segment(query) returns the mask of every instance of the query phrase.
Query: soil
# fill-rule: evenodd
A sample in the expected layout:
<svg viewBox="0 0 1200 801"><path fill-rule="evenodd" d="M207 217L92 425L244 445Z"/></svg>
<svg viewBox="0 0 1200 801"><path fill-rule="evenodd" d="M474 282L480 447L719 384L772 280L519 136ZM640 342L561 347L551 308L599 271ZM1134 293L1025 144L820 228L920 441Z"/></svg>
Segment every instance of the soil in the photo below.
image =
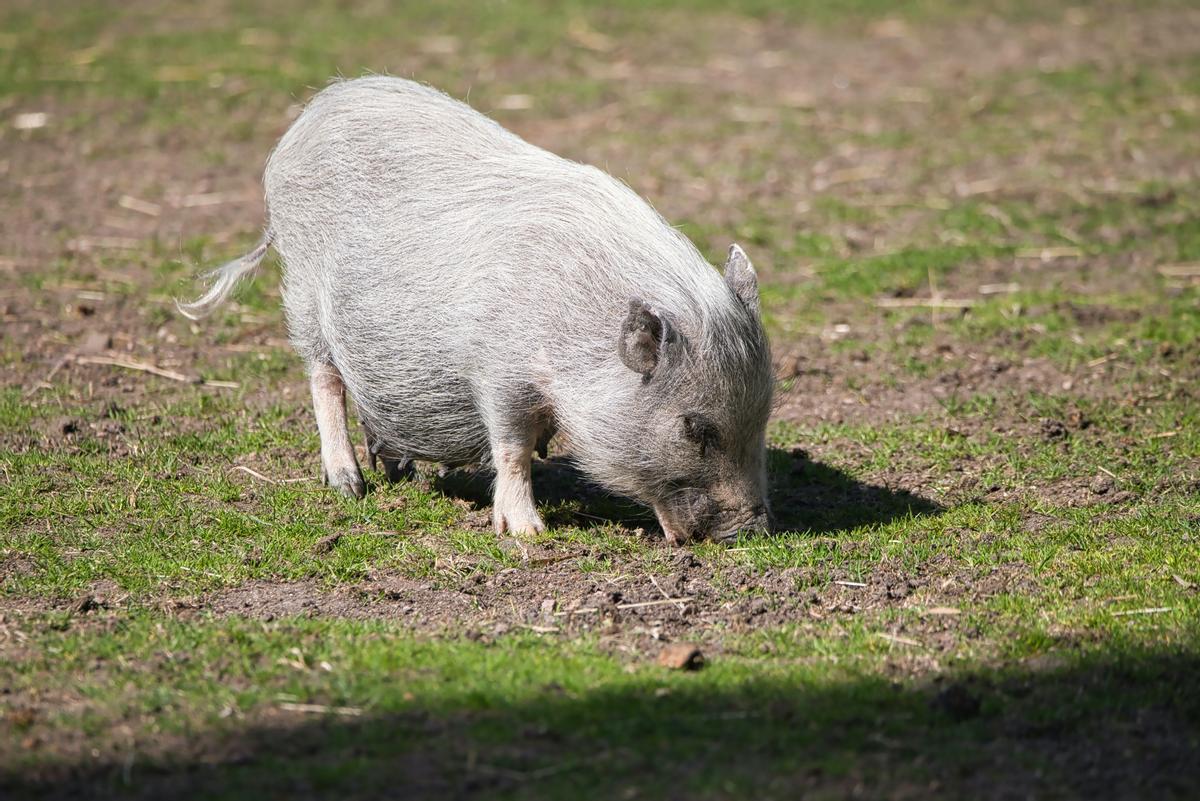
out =
<svg viewBox="0 0 1200 801"><path fill-rule="evenodd" d="M314 580L290 581L255 580L192 598L163 598L157 605L182 619L211 614L269 621L293 616L358 619L385 619L432 636L459 636L488 641L519 630L568 637L587 632L597 635L603 648L635 659L658 653L669 642L700 644L708 654L721 653L727 635L800 622L844 618L887 608L911 608L922 611L921 619L891 633L918 641L928 656L955 649L961 638L974 636L960 624L959 606L1012 592L1027 594L1035 590L1025 566L1013 563L979 572L939 559L913 572L885 560L870 575L852 580L803 568L757 571L737 566L708 566L689 551L664 548L669 569L665 574L649 575L642 565L615 560L604 573L580 573L577 561L592 555L586 549L563 553L532 547L527 563L490 573L475 571L457 583L376 571L357 584L330 589ZM78 625L98 625L121 616L127 600L113 587L99 585L78 598L48 607L45 602L23 605L25 614L50 607L72 612Z"/></svg>

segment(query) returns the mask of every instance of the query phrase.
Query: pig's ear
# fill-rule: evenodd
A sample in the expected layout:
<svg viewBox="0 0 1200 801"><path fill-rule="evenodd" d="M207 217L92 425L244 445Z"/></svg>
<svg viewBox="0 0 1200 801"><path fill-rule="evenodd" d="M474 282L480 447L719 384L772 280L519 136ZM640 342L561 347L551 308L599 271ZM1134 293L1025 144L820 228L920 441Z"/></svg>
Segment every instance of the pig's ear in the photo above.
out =
<svg viewBox="0 0 1200 801"><path fill-rule="evenodd" d="M670 322L641 300L634 299L630 301L628 314L622 325L618 346L618 353L623 363L632 370L649 379L660 363L666 346L674 337Z"/></svg>
<svg viewBox="0 0 1200 801"><path fill-rule="evenodd" d="M728 255L724 270L724 278L729 287L743 304L753 313L758 314L760 306L757 276L753 266L743 249L735 243L730 246Z"/></svg>

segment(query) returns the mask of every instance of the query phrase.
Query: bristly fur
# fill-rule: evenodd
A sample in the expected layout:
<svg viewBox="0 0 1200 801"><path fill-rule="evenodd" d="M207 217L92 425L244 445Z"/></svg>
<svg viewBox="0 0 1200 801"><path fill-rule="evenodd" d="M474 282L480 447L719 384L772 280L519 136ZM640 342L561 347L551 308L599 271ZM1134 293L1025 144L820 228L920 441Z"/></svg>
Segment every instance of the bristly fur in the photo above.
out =
<svg viewBox="0 0 1200 801"><path fill-rule="evenodd" d="M763 498L763 434L773 386L768 346L756 307L750 308L689 241L624 184L595 168L568 161L528 143L466 105L422 84L388 77L368 77L334 83L315 96L271 154L264 178L269 219L267 234L254 252L217 270L212 288L198 301L180 307L190 317L210 312L273 244L282 257L284 302L292 343L308 364L335 364L380 452L447 462L486 461L490 444L541 416L558 426L583 470L603 485L645 500L659 497L685 481L675 417L698 407L725 432L741 475L733 483ZM671 322L684 343L669 368L648 382L617 359L617 340L631 299L641 300Z"/></svg>

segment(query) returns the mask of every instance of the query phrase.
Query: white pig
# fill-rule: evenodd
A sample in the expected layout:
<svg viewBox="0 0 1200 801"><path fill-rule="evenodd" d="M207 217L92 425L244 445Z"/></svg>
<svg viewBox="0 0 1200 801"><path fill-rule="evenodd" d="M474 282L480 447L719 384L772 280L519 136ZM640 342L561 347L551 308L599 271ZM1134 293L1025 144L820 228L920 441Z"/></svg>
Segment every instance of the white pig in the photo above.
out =
<svg viewBox="0 0 1200 801"><path fill-rule="evenodd" d="M495 470L493 521L497 533L543 531L531 484L531 458L538 443L557 431L563 450L596 483L653 507L669 542L724 538L768 527L764 434L774 389L769 346L761 321L756 273L742 248L731 246L723 275L708 264L691 242L625 185L603 172L538 149L466 105L422 84L385 76L335 82L315 96L272 153L264 175L268 224L255 250L215 271L206 295L179 309L193 319L210 313L274 246L282 259L284 303L291 341L307 366L321 445L322 476L333 488L360 498L366 489L348 431L344 397L348 392L368 433L369 451L383 458L389 477L411 458L449 463L483 462Z"/></svg>

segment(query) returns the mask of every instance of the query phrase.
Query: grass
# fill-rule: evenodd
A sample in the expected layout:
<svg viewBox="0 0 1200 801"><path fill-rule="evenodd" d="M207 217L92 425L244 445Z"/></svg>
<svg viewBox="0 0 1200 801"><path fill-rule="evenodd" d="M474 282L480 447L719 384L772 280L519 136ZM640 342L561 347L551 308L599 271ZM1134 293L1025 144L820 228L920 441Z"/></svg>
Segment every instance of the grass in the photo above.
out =
<svg viewBox="0 0 1200 801"><path fill-rule="evenodd" d="M127 411L106 412L123 429L117 449L103 438L84 439L69 453L34 450L0 456L0 470L9 477L0 496L0 521L9 532L6 548L32 560L34 568L6 583L11 592L72 598L100 579L136 595L197 592L260 578L295 579L313 576L332 585L361 579L371 569L395 569L413 575L437 575L435 541L453 553L473 555L472 570L513 567L513 557L496 549L492 535L459 527L465 510L432 489L416 484L378 485L365 501L354 502L332 495L308 478L317 437L286 406L266 407L246 415L238 397L204 395L203 402L164 407L145 421ZM815 493L828 492L831 503L794 511L783 522L797 531L755 554L750 563L755 570L827 561L828 553L803 547L812 535L831 530L867 549L851 558L826 562L827 573L869 574L874 561L895 557L894 549L878 545L916 526L927 541L918 551L904 543L905 568L915 572L947 551L936 533L983 529L995 538L992 564L1025 550L1032 541L1015 506L997 522L991 505L962 504L920 523L903 515L936 509L919 497L877 492L874 507L864 496L873 476L910 473L940 476L942 495L966 500L988 489L1029 503L1060 482L1103 476L1097 465L1116 476L1115 488L1142 496L1169 493L1154 505L1161 524L1185 526L1200 508L1186 501L1187 485L1172 489L1200 451L1193 403L1161 404L1140 412L1100 403L1076 405L1051 395L1006 400L1021 405L1032 420L1065 419L1074 410L1088 421L1088 430L1032 444L1007 432L980 431L967 437L953 427L971 428L994 415L995 403L964 403L946 419L890 425L775 426L772 438L782 448L798 443L830 455L828 461L808 465L798 474L783 450L776 451L771 476L778 489L801 485ZM570 531L568 525L545 540L635 555L652 565L657 549L602 526ZM14 432L31 432L48 421L21 403L17 389L3 395ZM250 454L254 471L301 483L268 485L229 465L244 462ZM191 416L225 422L185 433L170 430L172 421ZM331 555L314 553L313 546L330 531L346 532ZM1076 515L1069 537L1095 525L1093 519ZM963 483L955 471L973 463L977 478ZM712 545L704 555L720 565L723 549ZM982 556L971 541L961 556ZM873 521L897 514L883 527Z"/></svg>
<svg viewBox="0 0 1200 801"><path fill-rule="evenodd" d="M0 316L0 607L0 795L24 795L557 798L1194 797L1200 717L1193 676L1200 656L1200 424L1196 395L1200 286L1185 268L1200 259L1200 191L1194 175L1198 61L1181 44L1192 10L1172 2L1068 10L1058 4L745 0L736 4L452 3L397 9L356 3L171 5L85 6L58 0L0 11L0 209ZM716 260L735 237L759 264L765 314L784 378L769 440L777 534L677 552L662 545L645 511L591 491L552 464L539 466L536 483L550 531L518 542L491 533L476 507L487 481L456 473L388 486L377 473L363 502L332 496L315 481L317 443L300 368L284 342L277 263L204 326L180 320L171 299L193 293L192 275L253 242L259 218L246 201L187 206L180 197L255 191L256 170L297 102L330 77L366 69L418 76L457 93L539 143L623 175ZM1064 64L991 64L948 36L1000 16L1003 45L1054 33ZM174 382L108 367L57 362L99 331L114 354L237 387ZM669 640L697 641L708 661L700 672L666 671L654 657ZM310 603L230 612L220 601L258 586ZM951 49L917 65L889 56L895 35ZM968 302L965 312L879 305L933 296ZM16 130L14 114L48 111L45 128ZM119 249L78 247L97 235L134 239ZM584 624L565 614L570 603L602 605ZM602 606L615 587L645 612ZM155 204L156 218L121 206L122 194ZM1126 28L1162 47L1128 50ZM688 593L692 609L662 602Z"/></svg>
<svg viewBox="0 0 1200 801"><path fill-rule="evenodd" d="M482 784L499 798L555 797L568 794L721 797L753 792L777 798L818 775L831 798L853 786L891 788L974 772L996 759L1055 781L1076 767L1013 737L996 739L989 732L1019 725L1028 733L1111 725L1113 718L1158 708L1185 719L1199 712L1195 692L1175 685L1172 677L1195 666L1194 642L1138 646L1145 633L1128 628L1116 639L1121 647L1085 648L1060 661L1006 671L962 671L952 691L880 675L894 647L856 623L832 631L785 629L736 644L721 662L696 675L626 668L588 641L563 644L518 634L489 645L460 640L413 641L389 624L299 620L271 623L161 620L135 614L101 637L52 629L37 640L43 657L23 663L15 687L38 687L41 672L105 677L102 693L88 682L71 693L55 723L86 738L100 735L117 715L130 727L153 726L159 744L212 739L229 751L251 748L257 759L217 770L199 763L191 767L194 789L216 799L288 791L324 794L352 782L362 794L392 793L395 765L403 765L413 794L468 791ZM101 783L119 792L161 770L152 755ZM1125 754L1101 753L1125 764L1153 757L1153 739ZM345 712L304 719L299 703ZM130 653L155 655L148 665L129 665ZM315 747L316 758L297 758L291 747ZM1046 632L1028 631L1018 641L1046 641ZM193 713L182 723L171 712L183 706ZM931 741L913 742L912 730L925 731ZM1074 703L1057 702L1067 692Z"/></svg>

